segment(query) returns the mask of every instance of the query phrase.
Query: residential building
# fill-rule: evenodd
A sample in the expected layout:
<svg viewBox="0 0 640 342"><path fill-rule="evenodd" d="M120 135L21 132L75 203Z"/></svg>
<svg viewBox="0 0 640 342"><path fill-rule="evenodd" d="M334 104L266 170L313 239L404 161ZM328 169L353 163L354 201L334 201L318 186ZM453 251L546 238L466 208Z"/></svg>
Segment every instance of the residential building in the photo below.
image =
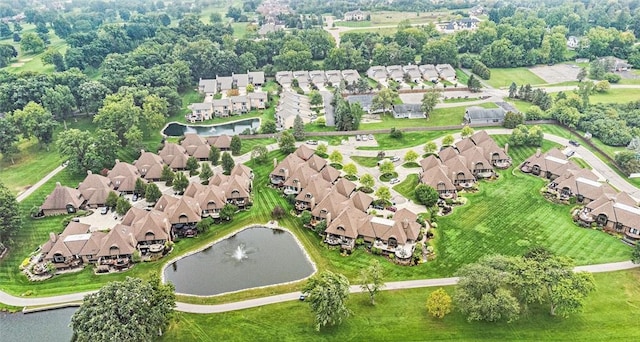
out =
<svg viewBox="0 0 640 342"><path fill-rule="evenodd" d="M281 95L279 104L275 113L276 125L279 130L288 129L292 128L296 116L300 116L305 124L309 123L315 116L315 112L312 112L308 96L302 95L288 91L284 91Z"/></svg>
<svg viewBox="0 0 640 342"><path fill-rule="evenodd" d="M438 72L440 78L444 80L451 81L455 81L457 77L455 69L449 64L439 64L435 66L435 68Z"/></svg>
<svg viewBox="0 0 640 342"><path fill-rule="evenodd" d="M504 119L506 112L503 108L484 108L476 106L466 108L464 116L464 124L481 124L494 123L497 125L501 125L504 121Z"/></svg>
<svg viewBox="0 0 640 342"><path fill-rule="evenodd" d="M407 65L402 67L404 74L408 75L409 79L413 82L416 83L420 83L422 78L422 74L418 66L414 65Z"/></svg>
<svg viewBox="0 0 640 342"><path fill-rule="evenodd" d="M422 65L418 67L420 68L419 69L422 74L422 78L425 80L435 82L439 79L440 75L436 69L435 65Z"/></svg>
<svg viewBox="0 0 640 342"><path fill-rule="evenodd" d="M121 193L133 193L135 189L135 184L138 179L144 180L141 176L139 171L134 165L124 162L122 162L116 159L115 165L113 167L109 172L108 170L107 176L111 181L115 189Z"/></svg>
<svg viewBox="0 0 640 342"><path fill-rule="evenodd" d="M386 80L388 76L387 69L386 67L382 66L371 66L367 71L367 76L372 79L378 82Z"/></svg>
<svg viewBox="0 0 640 342"><path fill-rule="evenodd" d="M426 118L426 116L422 109L420 104L398 104L394 105L392 111L395 119L403 118L412 119Z"/></svg>
<svg viewBox="0 0 640 342"><path fill-rule="evenodd" d="M542 153L539 148L536 153L523 162L520 167L521 171L552 180L556 179L570 169L579 169L579 166L567 159L566 155L556 148L553 148L546 153Z"/></svg>
<svg viewBox="0 0 640 342"><path fill-rule="evenodd" d="M167 165L173 170L182 170L186 169L186 164L189 157L184 147L174 143L165 142L163 148L157 154L162 158L163 162Z"/></svg>
<svg viewBox="0 0 640 342"><path fill-rule="evenodd" d="M349 69L350 70L343 70L342 73L342 78L345 82L346 84L355 85L358 81L360 78L360 76L357 70L353 70Z"/></svg>
<svg viewBox="0 0 640 342"><path fill-rule="evenodd" d="M277 83L278 83L283 87L290 88L293 80L294 79L293 74L291 71L280 71L276 73L275 78Z"/></svg>
<svg viewBox="0 0 640 342"><path fill-rule="evenodd" d="M88 169L86 178L79 184L78 189L85 200L85 206L89 208L97 208L105 205L109 193L113 191L114 187L110 179L98 174L94 174Z"/></svg>
<svg viewBox="0 0 640 342"><path fill-rule="evenodd" d="M343 16L343 20L348 21L362 21L367 20L368 14L367 12L364 12L360 10L354 10L356 11L351 11L345 12Z"/></svg>
<svg viewBox="0 0 640 342"><path fill-rule="evenodd" d="M342 72L341 72L337 70L328 70L324 72L327 80L327 84L331 84L332 85L337 86L341 83L343 79Z"/></svg>
<svg viewBox="0 0 640 342"><path fill-rule="evenodd" d="M40 212L45 216L74 213L78 210L84 208L85 200L80 191L76 189L65 186L62 186L58 181L52 193L46 197L43 203L40 207Z"/></svg>
<svg viewBox="0 0 640 342"><path fill-rule="evenodd" d="M583 207L578 214L577 217L584 225L588 226L597 225L603 227L606 231L616 234L622 234L624 242L633 245L637 244L640 239L640 209L637 202L625 192L621 192L616 194L608 193L603 194Z"/></svg>
<svg viewBox="0 0 640 342"><path fill-rule="evenodd" d="M386 69L388 77L388 78L393 80L397 82L402 82L404 78L404 74L403 67L399 65L394 65L390 66L387 66Z"/></svg>

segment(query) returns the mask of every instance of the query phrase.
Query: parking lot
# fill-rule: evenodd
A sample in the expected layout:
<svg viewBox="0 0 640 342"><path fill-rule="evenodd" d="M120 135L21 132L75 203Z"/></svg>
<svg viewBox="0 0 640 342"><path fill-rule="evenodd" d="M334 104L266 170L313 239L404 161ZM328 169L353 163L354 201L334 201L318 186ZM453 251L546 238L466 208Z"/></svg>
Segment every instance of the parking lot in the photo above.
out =
<svg viewBox="0 0 640 342"><path fill-rule="evenodd" d="M528 69L547 83L552 84L570 81L576 81L580 69L577 65L569 64L557 64L549 66L535 66Z"/></svg>

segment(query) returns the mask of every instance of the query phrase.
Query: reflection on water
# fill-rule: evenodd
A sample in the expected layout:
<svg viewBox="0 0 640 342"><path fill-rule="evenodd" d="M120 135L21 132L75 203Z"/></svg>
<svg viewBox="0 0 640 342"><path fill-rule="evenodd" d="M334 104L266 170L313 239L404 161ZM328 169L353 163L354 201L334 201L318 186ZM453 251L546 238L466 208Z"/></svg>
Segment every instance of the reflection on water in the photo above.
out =
<svg viewBox="0 0 640 342"><path fill-rule="evenodd" d="M240 134L247 130L251 130L253 132L257 131L260 125L260 120L256 118L252 118L250 119L242 120L231 123L207 126L191 125L187 125L173 122L167 125L167 127L163 130L163 134L170 136L182 136L186 133L195 133L201 136L216 136L225 134L231 136Z"/></svg>
<svg viewBox="0 0 640 342"><path fill-rule="evenodd" d="M164 272L166 281L173 283L178 293L198 295L212 295L254 287L270 285L302 279L312 274L314 270L312 265L291 233L284 230L275 231L267 228L251 228L242 231L229 238L215 244L205 252L200 252L181 259L179 270L174 266L166 268Z"/></svg>
<svg viewBox="0 0 640 342"><path fill-rule="evenodd" d="M11 314L0 312L0 341L25 342L39 341L54 342L63 341L67 342L71 340L72 330L69 326L72 314L78 309L74 308L68 308L52 310L28 314L17 313Z"/></svg>

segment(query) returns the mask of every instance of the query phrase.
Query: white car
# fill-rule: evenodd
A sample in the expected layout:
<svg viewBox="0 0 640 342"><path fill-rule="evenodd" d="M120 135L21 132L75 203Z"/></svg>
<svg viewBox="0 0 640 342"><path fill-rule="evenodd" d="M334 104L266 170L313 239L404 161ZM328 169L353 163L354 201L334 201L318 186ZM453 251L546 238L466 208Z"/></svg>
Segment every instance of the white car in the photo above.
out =
<svg viewBox="0 0 640 342"><path fill-rule="evenodd" d="M393 178L390 180L390 184L396 184L400 182L401 181L397 178Z"/></svg>
<svg viewBox="0 0 640 342"><path fill-rule="evenodd" d="M395 162L400 161L400 158L397 156L393 156L391 159L392 162Z"/></svg>

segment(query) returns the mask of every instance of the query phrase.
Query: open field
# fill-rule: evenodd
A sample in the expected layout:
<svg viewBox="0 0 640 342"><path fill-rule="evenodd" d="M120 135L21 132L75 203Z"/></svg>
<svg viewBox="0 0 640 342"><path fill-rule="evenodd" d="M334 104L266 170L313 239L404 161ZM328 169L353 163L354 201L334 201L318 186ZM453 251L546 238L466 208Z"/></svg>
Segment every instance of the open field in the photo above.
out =
<svg viewBox="0 0 640 342"><path fill-rule="evenodd" d="M484 82L495 88L507 88L514 82L519 85L529 84L534 85L548 83L536 75L527 68L523 67L519 68L491 68L491 76L489 80L483 81Z"/></svg>
<svg viewBox="0 0 640 342"><path fill-rule="evenodd" d="M636 101L640 100L640 91L637 89L611 89L606 92L602 93L597 93L590 95L589 99L591 103L627 103L632 101Z"/></svg>
<svg viewBox="0 0 640 342"><path fill-rule="evenodd" d="M326 328L317 333L314 329L313 316L307 303L294 301L245 310L211 315L176 313L176 318L162 339L166 341L185 340L193 341L214 340L239 341L251 336L254 341L335 341L339 340L354 341L414 341L427 339L431 341L453 340L460 341L628 341L640 339L640 330L635 328L636 318L640 313L640 287L636 286L640 280L640 270L594 274L597 290L586 299L583 312L566 318L549 316L547 307L533 305L520 319L510 323L503 322L495 323L467 322L464 316L455 311L442 319L436 319L427 314L424 304L428 295L437 288L428 288L397 291L382 291L376 298L377 306L370 306L367 294L353 294L346 305L354 312L341 326ZM445 287L450 296L456 291L453 287ZM269 324L276 316L278 324Z"/></svg>
<svg viewBox="0 0 640 342"><path fill-rule="evenodd" d="M0 44L6 44L14 46L18 52L18 57L12 60L11 64L4 69L12 72L29 71L45 73L54 71L54 65L44 65L41 60L41 57L47 49L54 49L64 54L67 48L66 42L57 36L51 28L49 34L50 42L51 43L46 46L44 51L40 53L27 53L22 50L19 42L14 42L12 38L8 38L0 40ZM35 26L34 24L22 23L23 28L22 35L26 33L36 33Z"/></svg>

